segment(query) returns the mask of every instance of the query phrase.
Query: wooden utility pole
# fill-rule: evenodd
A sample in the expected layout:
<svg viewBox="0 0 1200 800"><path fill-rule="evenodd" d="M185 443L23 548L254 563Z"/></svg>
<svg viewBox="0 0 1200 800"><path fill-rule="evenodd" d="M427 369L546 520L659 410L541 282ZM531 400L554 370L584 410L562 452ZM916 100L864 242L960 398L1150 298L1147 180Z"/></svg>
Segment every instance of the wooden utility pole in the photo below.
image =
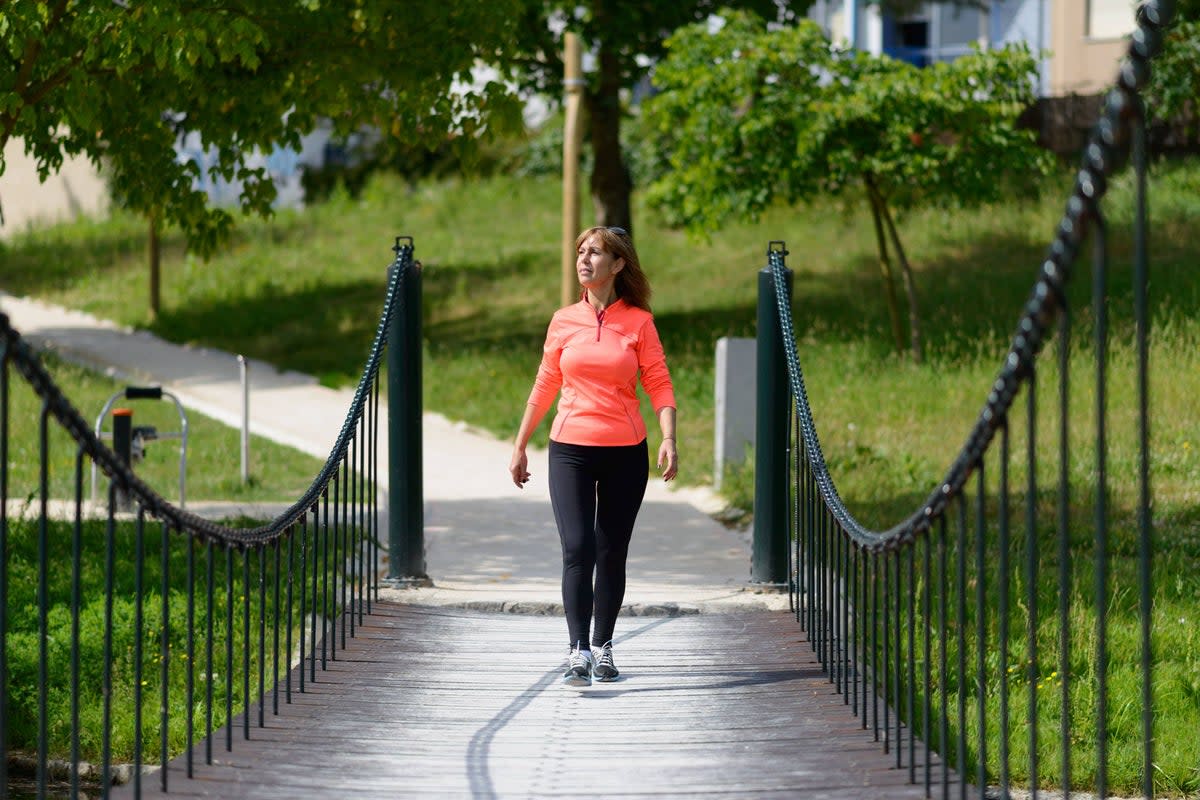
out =
<svg viewBox="0 0 1200 800"><path fill-rule="evenodd" d="M575 239L579 231L580 206L579 193L579 167L582 133L580 123L584 82L582 72L580 42L577 34L566 32L564 36L564 75L565 109L563 156L563 192L561 276L562 280L561 305L565 306L575 302L578 290L578 283L575 271Z"/></svg>
<svg viewBox="0 0 1200 800"><path fill-rule="evenodd" d="M161 252L160 229L160 215L157 207L149 213L149 232L147 249L149 266L149 316L151 320L156 320L161 310Z"/></svg>

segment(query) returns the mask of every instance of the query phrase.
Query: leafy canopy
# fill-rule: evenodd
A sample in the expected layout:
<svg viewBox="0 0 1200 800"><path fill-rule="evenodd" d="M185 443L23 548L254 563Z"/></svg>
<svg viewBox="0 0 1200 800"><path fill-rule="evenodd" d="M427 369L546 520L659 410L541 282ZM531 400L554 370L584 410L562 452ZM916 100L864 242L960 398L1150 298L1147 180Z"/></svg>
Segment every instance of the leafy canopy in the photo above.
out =
<svg viewBox="0 0 1200 800"><path fill-rule="evenodd" d="M810 5L804 0L676 0L672 2L648 2L641 0L528 0L523 9L523 23L518 28L519 57L510 62L518 77L530 88L557 98L562 94L563 65L561 59L563 33L569 31L579 34L586 46L596 50L600 64L586 76L599 89L607 68L612 72L606 77L621 87L633 87L664 54L666 41L671 33L682 26L701 22L725 8L745 9L762 16L790 16Z"/></svg>
<svg viewBox="0 0 1200 800"><path fill-rule="evenodd" d="M1151 81L1147 94L1147 108L1151 116L1161 122L1183 121L1196 131L1200 117L1200 1L1195 10L1181 8L1174 25L1166 32L1163 50L1151 65Z"/></svg>
<svg viewBox="0 0 1200 800"><path fill-rule="evenodd" d="M243 180L242 207L249 212L269 213L275 190L264 170L248 168L247 159L258 149L295 145L324 118L342 135L365 125L374 125L394 141L434 143L452 134L466 144L489 125L514 124L520 118L518 102L497 82L472 89L472 67L498 58L514 34L520 0L408 0L404 4L362 0L238 0L217 4L191 0L25 0L5 3L0 19L0 46L8 57L0 61L0 147L12 137L21 137L44 177L57 171L66 155L84 155L105 166L114 193L135 210L154 211L183 228L193 248L209 253L233 223L227 211L207 208L205 194L193 188L198 166L177 160L173 145L190 131L221 153L212 177ZM454 81L468 89L449 92Z"/></svg>
<svg viewBox="0 0 1200 800"><path fill-rule="evenodd" d="M752 15L731 12L718 32L699 24L679 30L668 43L668 55L655 72L655 85L662 91L646 104L651 154L657 176L649 190L649 201L665 210L673 222L697 231L716 228L733 218L753 218L777 200L795 204L823 193L838 195L872 181L889 205L901 209L921 204L975 204L996 199L1015 182L1030 182L1049 168L1050 156L1037 147L1033 132L1016 128L1015 119L1034 99L1035 58L1024 46L975 52L951 62L920 68L890 58L835 48L812 21L771 29Z"/></svg>

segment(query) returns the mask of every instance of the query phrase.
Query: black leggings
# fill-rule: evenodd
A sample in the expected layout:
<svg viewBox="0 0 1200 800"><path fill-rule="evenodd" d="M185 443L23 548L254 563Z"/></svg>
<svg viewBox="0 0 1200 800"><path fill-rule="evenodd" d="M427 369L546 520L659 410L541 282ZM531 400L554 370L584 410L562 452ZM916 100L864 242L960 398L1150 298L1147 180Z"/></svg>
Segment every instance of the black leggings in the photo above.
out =
<svg viewBox="0 0 1200 800"><path fill-rule="evenodd" d="M554 514L559 532L563 556L562 595L571 644L588 641L594 611L595 626L590 643L598 647L611 640L625 591L627 554L634 524L644 496L649 472L647 444L644 440L635 446L584 446L551 441L549 449L549 486Z"/></svg>

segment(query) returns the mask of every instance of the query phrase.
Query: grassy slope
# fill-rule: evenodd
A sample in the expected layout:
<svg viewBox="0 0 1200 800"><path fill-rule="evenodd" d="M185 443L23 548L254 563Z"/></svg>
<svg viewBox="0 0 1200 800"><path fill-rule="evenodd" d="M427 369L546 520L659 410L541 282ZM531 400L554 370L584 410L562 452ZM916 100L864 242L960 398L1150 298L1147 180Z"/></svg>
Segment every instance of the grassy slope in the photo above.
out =
<svg viewBox="0 0 1200 800"><path fill-rule="evenodd" d="M412 234L425 269L426 406L507 436L515 429L536 364L545 325L559 298L557 183L504 180L411 187L384 177L372 182L357 201L341 196L301 214L283 211L274 221L247 223L227 251L208 264L183 254L178 239L168 238L164 270L164 311L148 326L142 223L136 220L66 226L21 237L3 250L3 287L151 329L168 338L241 352L336 382L355 380L377 320L393 234ZM930 362L917 367L889 353L870 225L861 214L844 215L834 208L779 210L757 224L732 226L702 243L656 225L653 215L638 214L638 243L657 292L654 309L679 389L684 481L705 482L711 478L713 351L718 336L753 335L756 280L769 239L786 239L795 276L795 313L806 379L828 456L837 464L874 463L888 474L857 485L853 471L837 476L848 498L859 501L867 524L884 525L936 480L960 445L981 406L1062 206L1063 187L1054 186L1049 197L976 212L925 212L903 221L903 234L917 270ZM1195 219L1200 168L1175 169L1157 183L1153 209L1161 226L1154 242L1155 364L1162 372L1155 388L1155 446L1184 484L1200 475L1188 410L1174 405L1195 396L1194 369L1200 299L1189 220ZM1130 337L1128 277L1114 273L1114 334L1118 346ZM1120 185L1115 191L1114 229L1127 213L1128 201ZM1128 236L1120 232L1114 248L1118 266L1129 253ZM1078 281L1073 291L1083 299L1088 289Z"/></svg>

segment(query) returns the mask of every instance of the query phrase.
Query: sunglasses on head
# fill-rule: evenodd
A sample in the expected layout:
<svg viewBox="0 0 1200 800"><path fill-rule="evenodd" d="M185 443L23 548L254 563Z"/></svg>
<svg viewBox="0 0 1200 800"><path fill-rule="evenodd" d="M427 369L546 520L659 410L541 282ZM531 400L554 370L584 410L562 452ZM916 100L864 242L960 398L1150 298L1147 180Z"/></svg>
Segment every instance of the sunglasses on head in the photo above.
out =
<svg viewBox="0 0 1200 800"><path fill-rule="evenodd" d="M622 227L616 226L608 226L606 230L619 236L629 237L629 235L627 230Z"/></svg>

